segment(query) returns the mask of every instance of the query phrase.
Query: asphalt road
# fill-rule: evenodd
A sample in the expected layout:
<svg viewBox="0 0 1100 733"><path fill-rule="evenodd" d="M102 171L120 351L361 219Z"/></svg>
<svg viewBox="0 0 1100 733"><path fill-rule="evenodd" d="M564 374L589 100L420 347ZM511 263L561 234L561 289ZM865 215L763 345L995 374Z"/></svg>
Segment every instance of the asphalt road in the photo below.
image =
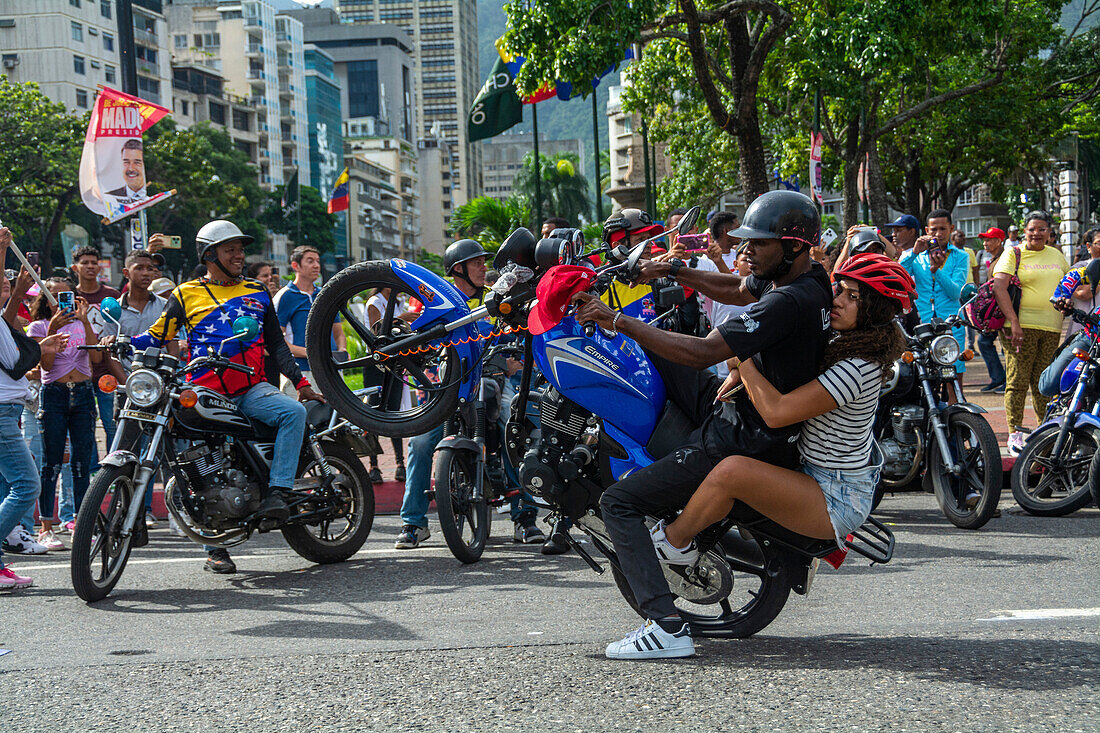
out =
<svg viewBox="0 0 1100 733"><path fill-rule="evenodd" d="M317 567L295 556L277 535L267 535L238 548L236 576L217 576L201 571L202 550L157 528L150 546L136 552L118 588L106 601L86 606L69 586L67 553L20 560L15 568L35 577L36 587L0 598L0 674L0 721L5 731L166 730L422 730L439 731L552 730L1022 730L1097 731L1100 721L1100 512L1092 508L1058 520L1007 514L976 533L948 526L928 494L887 498L880 513L899 537L894 562L874 569L852 558L837 573L823 566L808 599L794 595L774 624L749 641L697 641L698 657L671 663L609 662L602 647L638 624L607 576L595 575L575 554L551 559L499 536L476 566L462 566L449 555L437 530L419 551L394 551L397 518L381 517L362 552L344 565ZM496 517L497 536L512 528L504 517Z"/></svg>

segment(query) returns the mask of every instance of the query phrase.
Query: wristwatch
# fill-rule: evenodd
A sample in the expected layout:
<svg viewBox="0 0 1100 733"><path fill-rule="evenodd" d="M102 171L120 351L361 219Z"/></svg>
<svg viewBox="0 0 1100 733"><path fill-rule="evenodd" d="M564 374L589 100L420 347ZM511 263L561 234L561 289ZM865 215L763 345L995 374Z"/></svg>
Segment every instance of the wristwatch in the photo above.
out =
<svg viewBox="0 0 1100 733"><path fill-rule="evenodd" d="M683 261L679 259L673 259L669 261L669 277L675 279L679 271L684 265Z"/></svg>

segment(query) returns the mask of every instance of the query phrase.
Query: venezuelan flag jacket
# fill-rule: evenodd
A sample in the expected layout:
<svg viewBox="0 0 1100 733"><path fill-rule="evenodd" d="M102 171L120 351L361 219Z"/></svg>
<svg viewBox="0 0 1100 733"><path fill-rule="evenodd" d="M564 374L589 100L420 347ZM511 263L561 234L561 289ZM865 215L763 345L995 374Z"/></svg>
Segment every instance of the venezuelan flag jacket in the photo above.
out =
<svg viewBox="0 0 1100 733"><path fill-rule="evenodd" d="M280 372L300 388L307 383L288 348L269 294L264 285L255 280L244 279L237 283L225 285L201 278L180 284L170 295L164 311L147 332L133 338L131 343L137 351L152 346L162 347L182 329L186 330L189 348L192 356L204 355L208 346L216 351L224 340L233 336L233 322L239 317L250 316L261 324L261 330L250 342L239 339L228 342L222 351L231 361L252 367L256 372L252 375L229 370L220 375L210 369L199 370L189 375L189 381L231 397L242 394L265 379L264 366L264 348L274 357Z"/></svg>

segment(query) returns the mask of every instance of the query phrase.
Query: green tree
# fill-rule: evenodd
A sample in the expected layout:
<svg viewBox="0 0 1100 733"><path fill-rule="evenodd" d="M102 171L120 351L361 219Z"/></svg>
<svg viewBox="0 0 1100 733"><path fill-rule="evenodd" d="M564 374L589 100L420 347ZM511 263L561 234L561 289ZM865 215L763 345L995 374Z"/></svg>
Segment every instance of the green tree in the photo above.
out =
<svg viewBox="0 0 1100 733"><path fill-rule="evenodd" d="M334 229L338 220L335 215L327 213L327 202L323 200L318 190L310 186L300 186L301 210L300 225L301 241L299 241L299 222L297 211L285 212L281 204L284 186L280 185L272 192L268 193L267 204L262 213L260 219L272 232L288 235L292 247L300 245L309 245L317 248L321 253L334 252L336 243Z"/></svg>
<svg viewBox="0 0 1100 733"><path fill-rule="evenodd" d="M6 76L0 76L0 212L0 217L9 226L25 250L38 250L43 271L48 272L54 261L54 249L60 242L60 232L66 222L66 213L70 205L79 199L78 170L88 117L69 114L65 105L50 101L34 83L10 84Z"/></svg>
<svg viewBox="0 0 1100 733"><path fill-rule="evenodd" d="M540 154L541 196L541 217L559 216L571 222L579 223L582 216L586 219L591 216L592 206L587 179L579 171L579 157L574 153L558 153L548 156ZM530 209L535 209L535 174L533 153L527 153L513 181L513 191L528 201Z"/></svg>
<svg viewBox="0 0 1100 733"><path fill-rule="evenodd" d="M503 202L487 196L482 196L472 199L454 210L451 219L452 230L457 236L475 238L487 251L495 251L506 237L517 228L530 225L531 209L526 201L518 197L514 196Z"/></svg>

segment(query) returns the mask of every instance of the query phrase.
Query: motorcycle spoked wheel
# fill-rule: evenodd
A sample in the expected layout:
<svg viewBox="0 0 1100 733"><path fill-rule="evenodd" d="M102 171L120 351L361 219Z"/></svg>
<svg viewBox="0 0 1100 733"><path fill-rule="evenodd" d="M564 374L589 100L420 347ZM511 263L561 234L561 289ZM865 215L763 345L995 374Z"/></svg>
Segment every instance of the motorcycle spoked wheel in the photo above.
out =
<svg viewBox="0 0 1100 733"><path fill-rule="evenodd" d="M132 464L124 467L104 465L95 475L81 504L73 536L70 561L72 584L77 595L86 602L102 600L111 592L121 577L132 549L132 537L122 537L121 532L125 517L135 493L133 478L138 466ZM142 515L137 521L145 521Z"/></svg>
<svg viewBox="0 0 1100 733"><path fill-rule="evenodd" d="M369 474L356 454L345 446L325 441L320 444L329 466L339 475L332 488L338 495L339 513L336 517L311 524L293 523L284 526L280 529L288 545L300 556L314 563L326 564L346 561L362 548L371 530L375 514L375 497ZM298 473L298 477L321 476L320 464L307 451L307 458L303 460Z"/></svg>
<svg viewBox="0 0 1100 733"><path fill-rule="evenodd" d="M957 411L949 416L945 425L949 446L954 458L963 464L961 476L952 475L945 467L939 446L931 441L928 448L928 472L938 504L948 520L957 527L967 529L979 529L992 518L997 509L1000 499L1003 477L999 444L995 434L985 419L979 415ZM965 495L971 488L979 494L978 502L972 507L965 505Z"/></svg>
<svg viewBox="0 0 1100 733"><path fill-rule="evenodd" d="M454 556L463 563L470 564L478 561L483 553L490 533L492 514L484 486L481 499L476 501L471 498L476 480L476 457L465 451L443 449L436 454L434 473L435 497L438 518L445 541Z"/></svg>
<svg viewBox="0 0 1100 733"><path fill-rule="evenodd" d="M1057 470L1052 470L1050 454L1060 429L1059 425L1050 425L1037 431L1029 437L1011 472L1011 488L1014 498L1030 515L1055 517L1066 515L1086 506L1091 500L1090 487L1095 475L1091 467L1096 464L1095 457L1100 448L1100 430L1090 425L1081 425L1073 428L1068 434L1061 453L1066 464Z"/></svg>
<svg viewBox="0 0 1100 733"><path fill-rule="evenodd" d="M714 638L747 638L765 628L779 615L786 603L791 590L786 557L772 544L765 546L754 540L745 540L734 528L722 541L717 549L721 549L735 574L731 593L719 602L704 605L692 603L675 595L674 603L682 616L690 625L694 636ZM615 584L626 601L639 616L647 618L638 605L626 578L618 568L617 560L610 565Z"/></svg>
<svg viewBox="0 0 1100 733"><path fill-rule="evenodd" d="M382 320L373 328L350 307L355 299L366 300L376 289L391 288L391 304L400 293L419 298L412 288L394 274L389 262L371 261L348 267L329 280L317 295L307 320L306 341L312 375L320 391L341 417L372 433L393 437L410 437L431 431L453 413L460 397L460 359L454 346L401 357L395 357L376 363L365 355L345 362L337 361L331 347L331 332L338 316L351 328L368 352L395 340L392 331L396 328L404 338L411 331L392 313L382 315ZM405 385L424 391L424 400L407 410L391 408ZM362 372L365 386L382 386L381 394L364 398L356 394L344 377L353 378L354 372ZM441 383L432 382L427 375L432 368L439 368Z"/></svg>

